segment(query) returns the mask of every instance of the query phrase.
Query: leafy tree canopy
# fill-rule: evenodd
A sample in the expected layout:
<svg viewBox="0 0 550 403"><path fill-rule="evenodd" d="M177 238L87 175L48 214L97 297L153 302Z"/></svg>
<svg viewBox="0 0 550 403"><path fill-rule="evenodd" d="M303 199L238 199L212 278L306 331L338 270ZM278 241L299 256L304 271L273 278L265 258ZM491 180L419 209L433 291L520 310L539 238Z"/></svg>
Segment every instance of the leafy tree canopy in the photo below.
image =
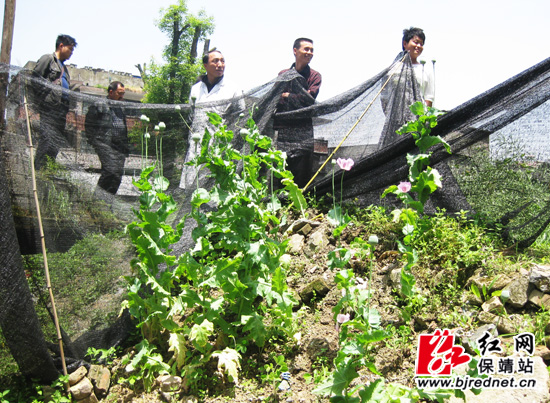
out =
<svg viewBox="0 0 550 403"><path fill-rule="evenodd" d="M206 51L208 45L207 36L213 32L214 28L213 17L208 16L203 9L195 15L191 14L188 9L186 0L179 0L176 4L160 10L161 17L157 24L160 30L168 35L169 43L164 47L163 58L166 64L158 64L153 59L148 71L141 71L144 80L146 95L145 102L170 104L187 102L190 89L203 69L202 58L198 54L199 45L202 44Z"/></svg>

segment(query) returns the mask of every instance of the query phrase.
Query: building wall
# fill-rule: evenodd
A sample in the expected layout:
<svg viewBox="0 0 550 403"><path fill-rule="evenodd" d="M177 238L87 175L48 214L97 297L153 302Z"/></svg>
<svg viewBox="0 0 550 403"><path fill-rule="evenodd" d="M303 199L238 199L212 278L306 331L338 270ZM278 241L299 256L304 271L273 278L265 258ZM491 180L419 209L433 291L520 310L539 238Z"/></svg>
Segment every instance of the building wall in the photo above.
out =
<svg viewBox="0 0 550 403"><path fill-rule="evenodd" d="M107 88L110 82L115 81L121 81L127 89L136 92L142 92L144 85L142 78L129 73L112 71L107 71L100 68L96 68L88 67L80 68L75 65L69 64L67 66L72 82L80 82L84 85L90 87L98 87ZM30 61L25 65L25 69L33 69L37 62Z"/></svg>

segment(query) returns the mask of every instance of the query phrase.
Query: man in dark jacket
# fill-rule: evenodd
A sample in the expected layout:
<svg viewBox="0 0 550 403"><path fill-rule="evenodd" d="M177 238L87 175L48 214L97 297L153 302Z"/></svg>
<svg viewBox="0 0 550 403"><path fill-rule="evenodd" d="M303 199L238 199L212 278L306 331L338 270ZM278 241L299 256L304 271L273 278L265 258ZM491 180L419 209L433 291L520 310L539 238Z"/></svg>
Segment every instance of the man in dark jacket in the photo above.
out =
<svg viewBox="0 0 550 403"><path fill-rule="evenodd" d="M294 42L293 49L295 60L290 69L282 70L278 76L289 81L277 105L277 113L293 111L313 105L320 89L322 78L320 73L310 68L309 64L313 56L313 40L306 38L299 38ZM290 118L275 116L273 127L278 133L277 148L287 154L288 169L293 173L295 182L299 187L303 187L311 177L311 171L313 148L313 129L311 117Z"/></svg>
<svg viewBox="0 0 550 403"><path fill-rule="evenodd" d="M40 78L34 87L34 101L40 113L40 126L39 139L34 162L36 169L40 169L46 162L48 157L55 161L61 144L63 141L67 114L69 110L69 99L70 77L64 62L70 58L77 44L75 39L68 35L58 35L56 42L56 49L54 53L43 55L38 61L33 71L33 76Z"/></svg>
<svg viewBox="0 0 550 403"><path fill-rule="evenodd" d="M97 185L102 189L112 194L116 194L121 182L124 171L125 160L129 153L127 129L125 113L121 107L116 105L117 101L122 101L125 94L125 89L123 84L117 80L109 84L107 100L102 100L90 106L86 115L85 123L86 133L89 141L96 151L101 163L101 174Z"/></svg>

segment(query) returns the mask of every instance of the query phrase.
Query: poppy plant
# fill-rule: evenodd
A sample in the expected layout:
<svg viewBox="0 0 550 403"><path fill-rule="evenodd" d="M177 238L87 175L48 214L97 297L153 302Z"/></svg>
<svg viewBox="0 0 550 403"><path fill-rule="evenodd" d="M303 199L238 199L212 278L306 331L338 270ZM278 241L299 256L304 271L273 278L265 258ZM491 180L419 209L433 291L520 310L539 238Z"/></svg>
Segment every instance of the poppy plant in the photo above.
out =
<svg viewBox="0 0 550 403"><path fill-rule="evenodd" d="M406 193L410 191L412 186L410 182L400 182L398 186L397 187L401 192Z"/></svg>
<svg viewBox="0 0 550 403"><path fill-rule="evenodd" d="M336 161L339 166L341 169L346 171L350 171L354 164L354 163L353 159L349 158L348 159L338 158Z"/></svg>

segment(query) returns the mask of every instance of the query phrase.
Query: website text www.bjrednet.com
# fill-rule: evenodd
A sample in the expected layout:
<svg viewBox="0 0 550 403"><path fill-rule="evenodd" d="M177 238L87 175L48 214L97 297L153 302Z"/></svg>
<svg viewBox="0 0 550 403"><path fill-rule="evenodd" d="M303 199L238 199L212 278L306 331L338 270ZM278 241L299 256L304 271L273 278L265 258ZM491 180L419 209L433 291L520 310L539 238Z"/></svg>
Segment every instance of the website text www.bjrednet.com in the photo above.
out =
<svg viewBox="0 0 550 403"><path fill-rule="evenodd" d="M531 389L536 388L537 380L530 378L525 378L517 379L513 377L499 378L489 376L486 378L472 378L467 375L453 378L414 378L418 389L458 389L462 390L475 389Z"/></svg>

